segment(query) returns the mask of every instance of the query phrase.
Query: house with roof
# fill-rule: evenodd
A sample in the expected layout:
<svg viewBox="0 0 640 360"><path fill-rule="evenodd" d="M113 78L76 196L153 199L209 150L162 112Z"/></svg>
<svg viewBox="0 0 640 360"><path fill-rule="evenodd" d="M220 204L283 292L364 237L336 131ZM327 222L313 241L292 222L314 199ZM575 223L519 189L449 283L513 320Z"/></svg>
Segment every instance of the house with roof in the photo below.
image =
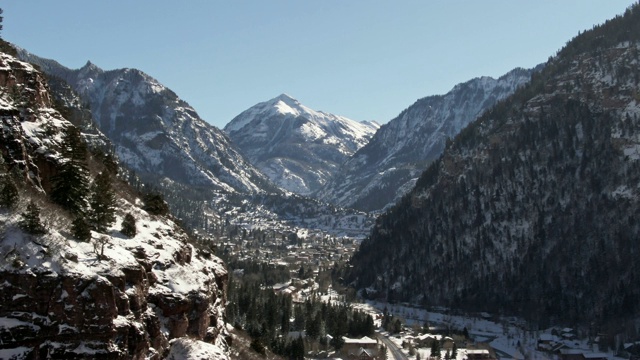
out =
<svg viewBox="0 0 640 360"><path fill-rule="evenodd" d="M359 339L353 338L343 337L344 343L341 352L342 356L347 359L353 359L364 360L377 359L380 352L380 348L377 340L365 336Z"/></svg>
<svg viewBox="0 0 640 360"><path fill-rule="evenodd" d="M573 340L577 338L575 331L571 328L563 328L561 331L561 337L564 339L569 340Z"/></svg>
<svg viewBox="0 0 640 360"><path fill-rule="evenodd" d="M560 349L560 358L563 360L583 360L582 353L583 355L584 350L570 348Z"/></svg>
<svg viewBox="0 0 640 360"><path fill-rule="evenodd" d="M415 343L417 347L428 348L432 347L433 343L437 341L440 345L441 349L445 350L449 350L453 348L454 342L453 338L447 336L443 337L442 335L432 334L421 334L415 338Z"/></svg>
<svg viewBox="0 0 640 360"><path fill-rule="evenodd" d="M585 360L608 360L609 358L609 356L607 354L603 353L587 353L583 354Z"/></svg>
<svg viewBox="0 0 640 360"><path fill-rule="evenodd" d="M568 349L561 349L560 354L560 359L563 360L608 360L609 358L607 354L601 353L596 353L583 350L579 349L572 349L566 348Z"/></svg>
<svg viewBox="0 0 640 360"><path fill-rule="evenodd" d="M487 349L467 349L466 352L466 358L469 360L496 360L496 358L492 356L489 350Z"/></svg>
<svg viewBox="0 0 640 360"><path fill-rule="evenodd" d="M544 333L539 336L537 344L537 349L543 351L551 352L557 345L560 341L559 337L555 335L547 333Z"/></svg>
<svg viewBox="0 0 640 360"><path fill-rule="evenodd" d="M355 354L351 355L349 355L349 359L366 360L372 360L376 359L376 358L371 350L363 349L365 348L360 348Z"/></svg>
<svg viewBox="0 0 640 360"><path fill-rule="evenodd" d="M625 343L624 346L624 355L626 355L629 359L634 360L640 360L640 341L636 342L630 343Z"/></svg>

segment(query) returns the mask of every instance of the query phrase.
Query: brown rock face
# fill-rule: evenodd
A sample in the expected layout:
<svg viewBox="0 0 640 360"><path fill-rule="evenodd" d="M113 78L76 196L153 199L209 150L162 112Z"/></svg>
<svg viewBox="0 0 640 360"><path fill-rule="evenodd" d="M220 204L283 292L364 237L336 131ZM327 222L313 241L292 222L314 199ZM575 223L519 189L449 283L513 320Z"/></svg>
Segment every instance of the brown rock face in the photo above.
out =
<svg viewBox="0 0 640 360"><path fill-rule="evenodd" d="M3 281L1 285L0 306L0 317L4 319L4 324L0 325L0 348L12 348L16 345L32 347L31 358L45 358L49 355L66 354L73 345L79 346L83 341L107 343L117 334L113 322L117 315L114 286L103 277L85 277L77 275L63 276L48 271L23 273L2 271L0 277ZM122 352L114 347L111 349L105 348L103 353L111 358L126 358L118 354ZM21 326L11 326L19 322Z"/></svg>
<svg viewBox="0 0 640 360"><path fill-rule="evenodd" d="M0 155L7 159L7 163L10 171L16 166L24 176L25 180L37 188L43 188L41 168L47 173L46 189L50 188L50 183L48 180L53 173L53 169L54 165L53 161L40 154L30 156L34 152L33 145L29 143L27 136L24 133L20 124L20 116L14 111L4 110L0 110L0 141L5 144L0 150Z"/></svg>
<svg viewBox="0 0 640 360"><path fill-rule="evenodd" d="M32 141L21 125L22 122L35 122L60 116L52 107L52 99L48 90L44 77L29 64L19 61L8 54L0 53L0 96L13 106L0 108L0 139L4 146L0 146L0 153L7 161L10 172L15 166L25 175L25 179L35 187L48 191L50 187L50 179L55 173L55 161L50 148L47 152L44 147L36 141ZM56 131L51 127L41 129L44 135L51 137Z"/></svg>
<svg viewBox="0 0 640 360"><path fill-rule="evenodd" d="M46 85L43 76L28 63L22 62L7 54L0 53L0 86L9 92L9 96L16 102L24 105L30 108L52 108L52 99Z"/></svg>
<svg viewBox="0 0 640 360"><path fill-rule="evenodd" d="M137 267L129 266L104 274L87 275L74 273L60 274L47 270L30 269L26 271L0 271L0 350L27 347L28 358L101 359L133 359L160 358L168 351L170 339L188 336L193 339L200 339L215 342L221 340L206 335L213 333L217 335L224 332L219 320L222 316L220 305L224 303L224 289L227 279L226 273L212 276L209 288L190 292L186 294L155 290L150 293L149 277L155 278L150 268L141 265ZM148 259L139 259L143 264L148 265ZM191 255L191 250L182 249Z"/></svg>

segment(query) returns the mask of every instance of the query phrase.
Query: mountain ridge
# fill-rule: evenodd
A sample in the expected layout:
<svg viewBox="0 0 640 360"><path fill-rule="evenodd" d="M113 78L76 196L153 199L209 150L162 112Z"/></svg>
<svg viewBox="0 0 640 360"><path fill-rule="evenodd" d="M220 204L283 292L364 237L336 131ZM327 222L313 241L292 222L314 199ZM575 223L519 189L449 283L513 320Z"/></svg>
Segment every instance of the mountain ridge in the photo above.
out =
<svg viewBox="0 0 640 360"><path fill-rule="evenodd" d="M64 79L90 106L99 129L113 141L119 159L143 179L156 181L159 176L190 185L210 188L228 192L241 192L278 191L263 174L253 168L233 146L222 131L207 123L198 116L197 112L173 92L140 70L128 68L104 71L89 60L82 68L74 70L65 67L53 60L41 58L22 49L17 50L21 58L37 64L50 75Z"/></svg>
<svg viewBox="0 0 640 360"><path fill-rule="evenodd" d="M496 79L487 76L475 78L456 85L446 94L429 96L419 99L393 119L381 127L368 144L360 149L342 165L333 178L313 195L320 199L343 206L369 211L377 211L391 205L410 189L419 175L443 150L448 138L455 136L466 125L495 103L509 95L519 87L528 82L532 73L539 71L538 67L530 70L517 68Z"/></svg>

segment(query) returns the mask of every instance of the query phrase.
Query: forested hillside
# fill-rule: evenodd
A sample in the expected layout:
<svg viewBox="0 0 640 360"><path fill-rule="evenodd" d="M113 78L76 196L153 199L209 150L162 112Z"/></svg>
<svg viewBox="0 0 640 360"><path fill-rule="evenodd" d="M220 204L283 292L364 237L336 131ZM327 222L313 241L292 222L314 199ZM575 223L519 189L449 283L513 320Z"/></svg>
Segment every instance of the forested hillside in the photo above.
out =
<svg viewBox="0 0 640 360"><path fill-rule="evenodd" d="M422 174L413 191L379 219L371 234L352 259L353 269L349 279L369 296L386 298L392 301L419 301L427 305L442 305L479 311L491 311L523 315L534 324L545 326L553 322L623 326L640 312L640 265L637 260L640 251L638 218L640 213L640 7L637 3L624 14L576 37L548 61L544 69L533 76L531 83L486 113L447 144L444 154Z"/></svg>

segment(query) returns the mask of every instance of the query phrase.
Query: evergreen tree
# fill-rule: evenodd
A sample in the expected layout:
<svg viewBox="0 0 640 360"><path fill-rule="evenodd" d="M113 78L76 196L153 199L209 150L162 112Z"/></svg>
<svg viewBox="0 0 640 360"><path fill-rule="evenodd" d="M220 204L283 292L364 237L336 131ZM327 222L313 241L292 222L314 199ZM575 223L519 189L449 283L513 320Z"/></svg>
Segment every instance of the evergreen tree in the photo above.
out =
<svg viewBox="0 0 640 360"><path fill-rule="evenodd" d="M390 315L386 306L385 306L383 310L383 316L382 327L387 330L389 330L388 326L391 320Z"/></svg>
<svg viewBox="0 0 640 360"><path fill-rule="evenodd" d="M72 223L72 233L75 238L80 241L87 242L91 239L91 230L89 225L83 216L78 216Z"/></svg>
<svg viewBox="0 0 640 360"><path fill-rule="evenodd" d="M22 218L19 224L20 228L29 233L34 235L38 235L45 234L46 230L40 219L40 208L32 201L30 201L27 207L26 211L21 214Z"/></svg>
<svg viewBox="0 0 640 360"><path fill-rule="evenodd" d="M290 345L289 355L289 359L294 360L303 360L304 358L305 350L304 345L304 341L302 337L298 337L298 338L292 341Z"/></svg>
<svg viewBox="0 0 640 360"><path fill-rule="evenodd" d="M301 307L295 307L294 326L294 330L297 331L301 331L305 329L305 317L304 312Z"/></svg>
<svg viewBox="0 0 640 360"><path fill-rule="evenodd" d="M262 355L265 355L266 353L265 348L261 341L258 339L252 339L250 346L253 350Z"/></svg>
<svg viewBox="0 0 640 360"><path fill-rule="evenodd" d="M431 349L430 355L433 357L435 357L439 358L440 356L440 345L439 341L435 340L434 340L432 344Z"/></svg>
<svg viewBox="0 0 640 360"><path fill-rule="evenodd" d="M70 126L65 130L65 134L62 151L62 155L66 158L60 167L58 174L53 177L51 195L52 200L65 208L75 214L81 214L86 207L86 199L88 192L88 172L86 166L86 145L82 139L79 131L75 126Z"/></svg>
<svg viewBox="0 0 640 360"><path fill-rule="evenodd" d="M280 309L281 309L280 323L281 333L286 334L290 331L290 320L292 304L291 296L282 297Z"/></svg>
<svg viewBox="0 0 640 360"><path fill-rule="evenodd" d="M334 336L331 341L331 345L333 346L336 351L338 351L343 347L344 343L344 339L342 335L338 335L340 336Z"/></svg>
<svg viewBox="0 0 640 360"><path fill-rule="evenodd" d="M10 178L6 177L4 182L1 186L0 193L0 206L11 208L16 204L19 198L19 192L17 187L14 181Z"/></svg>
<svg viewBox="0 0 640 360"><path fill-rule="evenodd" d="M63 147L61 150L62 154L67 158L73 159L81 162L85 162L87 158L87 147L86 143L82 138L80 130L74 126L70 126L65 129Z"/></svg>
<svg viewBox="0 0 640 360"><path fill-rule="evenodd" d="M158 193L149 193L144 196L143 200L144 204L144 208L149 214L154 215L165 215L169 212L169 208L162 195Z"/></svg>
<svg viewBox="0 0 640 360"><path fill-rule="evenodd" d="M305 331L307 336L312 339L315 340L319 337L321 329L322 324L321 315L319 312L316 316L309 316L308 321L307 319L306 324Z"/></svg>
<svg viewBox="0 0 640 360"><path fill-rule="evenodd" d="M394 334L398 333L402 331L402 324L400 320L401 319L395 319L395 320L392 324L391 333L395 333Z"/></svg>
<svg viewBox="0 0 640 360"><path fill-rule="evenodd" d="M104 171L97 175L92 186L91 197L89 203L90 207L89 218L92 226L96 231L104 233L107 229L115 220L115 194L111 185L111 177L109 173Z"/></svg>
<svg viewBox="0 0 640 360"><path fill-rule="evenodd" d="M134 216L130 213L127 213L124 218L122 222L122 224L121 233L131 238L135 236L137 232L136 225L136 220Z"/></svg>
<svg viewBox="0 0 640 360"><path fill-rule="evenodd" d="M99 149L95 149L97 150L92 150L93 155L95 159L99 161L104 165L104 169L108 172L113 175L118 175L118 164L115 157L110 153L106 153Z"/></svg>
<svg viewBox="0 0 640 360"><path fill-rule="evenodd" d="M429 333L429 325L428 321L425 321L423 325L421 330L423 334L425 334Z"/></svg>
<svg viewBox="0 0 640 360"><path fill-rule="evenodd" d="M19 197L18 189L15 183L11 178L8 173L6 164L2 155L0 155L0 206L12 208L16 204Z"/></svg>
<svg viewBox="0 0 640 360"><path fill-rule="evenodd" d="M104 166L105 164L105 169L110 173L114 175L118 175L118 164L115 157L111 154L109 153L104 156L103 161Z"/></svg>

